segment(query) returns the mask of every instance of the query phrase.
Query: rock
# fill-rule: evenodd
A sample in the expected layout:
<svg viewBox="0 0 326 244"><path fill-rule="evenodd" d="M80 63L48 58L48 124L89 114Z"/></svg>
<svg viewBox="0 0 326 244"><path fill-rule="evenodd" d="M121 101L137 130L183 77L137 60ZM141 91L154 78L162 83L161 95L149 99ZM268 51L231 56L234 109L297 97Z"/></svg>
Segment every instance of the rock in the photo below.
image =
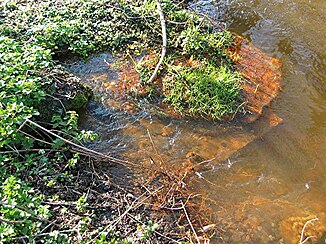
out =
<svg viewBox="0 0 326 244"><path fill-rule="evenodd" d="M235 36L236 40L236 45L231 48L230 52L232 55L236 55L240 57L235 63L235 67L248 82L245 82L242 86L244 91L243 96L247 102L245 107L248 112L244 119L246 122L250 123L258 119L263 114L264 107L268 107L273 100L277 97L281 89L281 81L282 77L281 70L281 64L280 60L269 56L249 42L239 36ZM275 125L280 122L275 120ZM278 120L278 116L274 118Z"/></svg>
<svg viewBox="0 0 326 244"><path fill-rule="evenodd" d="M48 92L45 99L37 108L40 114L38 119L45 122L50 122L53 115L59 111L67 112L68 111L77 111L84 107L89 101L93 94L91 89L85 85L81 83L79 79L76 77L63 70L53 70L50 77L53 76L52 83L48 85L45 88Z"/></svg>

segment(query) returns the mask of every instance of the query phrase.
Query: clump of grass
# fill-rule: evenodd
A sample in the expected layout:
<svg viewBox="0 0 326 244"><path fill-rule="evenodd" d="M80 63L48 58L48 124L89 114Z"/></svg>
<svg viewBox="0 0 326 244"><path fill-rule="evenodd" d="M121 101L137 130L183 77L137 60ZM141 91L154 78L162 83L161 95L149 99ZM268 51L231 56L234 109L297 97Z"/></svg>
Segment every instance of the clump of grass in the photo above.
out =
<svg viewBox="0 0 326 244"><path fill-rule="evenodd" d="M166 95L166 101L172 105L176 110L182 113L216 119L220 120L226 116L234 115L241 107L242 100L241 93L241 76L236 72L231 72L229 68L223 66L217 67L209 65L205 65L203 66L186 68L174 73L172 76L173 78L164 82L164 88Z"/></svg>
<svg viewBox="0 0 326 244"><path fill-rule="evenodd" d="M233 38L232 34L228 31L224 30L219 31L207 29L197 25L191 25L184 29L180 34L176 42L177 46L181 47L183 54L192 55L197 59L201 59L209 57L209 60L213 62L218 62L214 65L218 66L223 59L227 60L226 48L231 46L233 43Z"/></svg>

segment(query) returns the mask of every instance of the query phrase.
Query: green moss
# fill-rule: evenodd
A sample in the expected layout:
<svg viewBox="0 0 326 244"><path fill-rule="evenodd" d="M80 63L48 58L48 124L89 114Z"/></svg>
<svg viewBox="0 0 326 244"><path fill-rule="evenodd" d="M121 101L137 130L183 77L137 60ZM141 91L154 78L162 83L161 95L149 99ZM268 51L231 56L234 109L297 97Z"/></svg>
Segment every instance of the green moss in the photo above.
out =
<svg viewBox="0 0 326 244"><path fill-rule="evenodd" d="M92 91L88 88L84 86L82 87L84 88L79 88L76 92L65 104L65 106L67 110L73 110L77 111L81 108L87 105L88 102L92 95Z"/></svg>

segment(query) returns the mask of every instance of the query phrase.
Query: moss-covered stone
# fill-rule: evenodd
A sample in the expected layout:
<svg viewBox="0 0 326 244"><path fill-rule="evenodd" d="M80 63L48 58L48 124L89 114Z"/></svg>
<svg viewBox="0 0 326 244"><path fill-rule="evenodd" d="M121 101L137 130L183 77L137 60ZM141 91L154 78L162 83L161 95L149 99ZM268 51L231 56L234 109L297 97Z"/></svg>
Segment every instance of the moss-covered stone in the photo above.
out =
<svg viewBox="0 0 326 244"><path fill-rule="evenodd" d="M78 78L65 71L61 69L51 70L51 76L55 78L51 84L46 85L45 89L48 91L48 94L43 102L39 105L38 110L40 114L39 119L43 121L49 122L54 114L61 113L65 113L68 111L77 111L83 107L86 106L93 94L92 90L87 86L81 82Z"/></svg>

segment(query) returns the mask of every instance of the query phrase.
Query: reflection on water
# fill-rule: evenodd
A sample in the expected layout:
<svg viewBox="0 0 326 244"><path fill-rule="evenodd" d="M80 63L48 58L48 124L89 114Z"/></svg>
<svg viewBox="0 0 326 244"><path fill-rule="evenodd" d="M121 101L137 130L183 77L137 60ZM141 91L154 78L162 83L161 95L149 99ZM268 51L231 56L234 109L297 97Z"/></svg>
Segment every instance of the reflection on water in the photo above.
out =
<svg viewBox="0 0 326 244"><path fill-rule="evenodd" d="M157 116L145 109L135 114L130 114L113 106L109 87L114 86L117 81L117 71L108 69L108 63L112 64L116 61L109 55L100 56L87 65L79 64L73 66L72 70L100 92L103 108L95 104L91 105L83 119L85 126L101 134L101 141L93 147L104 152L115 152L141 162L147 160L155 154L148 137L148 129L163 159L178 167L191 152L198 156L198 161L212 159L208 164L197 172L199 177L193 179L194 189L205 197L211 210L211 220L219 225L225 242L236 243L298 243L304 223L317 216L320 220L309 224L304 234L319 237L319 242L324 243L326 227L326 86L326 37L326 0L273 0L230 0L210 1L202 0L191 4L191 7L225 22L231 30L248 38L257 46L270 55L280 59L283 65L283 90L279 98L272 105L271 110L284 120L281 124L271 129L264 118L249 127L233 124L221 126L208 121L196 121L189 119L180 120Z"/></svg>

